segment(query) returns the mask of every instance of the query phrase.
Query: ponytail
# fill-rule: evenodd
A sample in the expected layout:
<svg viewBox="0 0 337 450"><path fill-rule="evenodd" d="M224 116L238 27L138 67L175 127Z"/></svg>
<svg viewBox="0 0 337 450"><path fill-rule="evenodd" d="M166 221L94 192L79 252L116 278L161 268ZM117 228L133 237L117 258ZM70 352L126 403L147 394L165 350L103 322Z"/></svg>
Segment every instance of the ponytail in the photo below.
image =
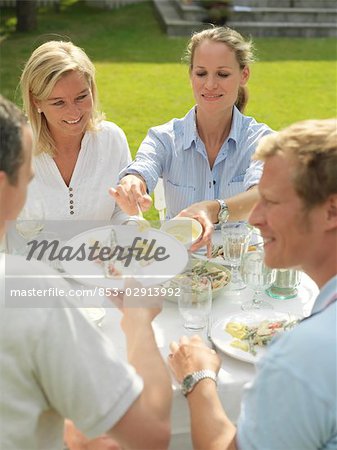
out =
<svg viewBox="0 0 337 450"><path fill-rule="evenodd" d="M246 86L240 86L239 88L237 100L236 99L235 105L239 110L242 114L243 113L248 102L248 96L249 98L248 91L248 90Z"/></svg>

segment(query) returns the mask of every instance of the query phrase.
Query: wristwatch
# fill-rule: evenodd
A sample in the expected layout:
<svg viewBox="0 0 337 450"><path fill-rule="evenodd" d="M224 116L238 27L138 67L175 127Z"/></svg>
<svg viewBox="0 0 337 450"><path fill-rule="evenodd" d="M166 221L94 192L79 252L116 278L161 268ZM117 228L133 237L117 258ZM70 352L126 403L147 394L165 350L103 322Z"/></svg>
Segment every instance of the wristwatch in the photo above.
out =
<svg viewBox="0 0 337 450"><path fill-rule="evenodd" d="M224 200L218 199L215 200L219 203L220 207L218 215L218 222L216 223L222 223L227 222L229 215L229 209L227 205Z"/></svg>
<svg viewBox="0 0 337 450"><path fill-rule="evenodd" d="M198 382L206 378L210 378L211 379L216 383L217 383L217 376L215 372L211 370L205 370L207 369L203 370L197 371L187 375L183 380L182 383L181 387L183 395L186 396L192 391Z"/></svg>

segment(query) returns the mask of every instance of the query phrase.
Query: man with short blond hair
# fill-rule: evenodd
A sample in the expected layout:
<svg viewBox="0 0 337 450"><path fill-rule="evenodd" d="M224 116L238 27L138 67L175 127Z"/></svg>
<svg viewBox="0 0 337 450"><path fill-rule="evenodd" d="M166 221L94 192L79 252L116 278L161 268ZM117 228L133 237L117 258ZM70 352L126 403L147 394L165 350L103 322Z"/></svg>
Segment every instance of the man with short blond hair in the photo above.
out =
<svg viewBox="0 0 337 450"><path fill-rule="evenodd" d="M192 434L195 450L237 449L246 450L335 450L337 446L337 316L336 311L337 289L337 119L306 121L295 124L276 134L265 137L258 145L255 157L265 161L263 174L259 184L260 198L250 214L249 222L260 230L264 241L265 261L268 266L277 268L300 267L316 282L320 290L310 315L292 330L273 340L264 358L258 361L256 378L246 390L243 400L237 429L229 420L220 403L214 381L209 377L201 379L187 396L191 417ZM219 357L197 338L188 339L184 336L179 344L172 342L169 361L179 381L183 381L186 376L202 370L218 372L220 365ZM217 205L206 204L201 210L209 222L213 219L209 212Z"/></svg>

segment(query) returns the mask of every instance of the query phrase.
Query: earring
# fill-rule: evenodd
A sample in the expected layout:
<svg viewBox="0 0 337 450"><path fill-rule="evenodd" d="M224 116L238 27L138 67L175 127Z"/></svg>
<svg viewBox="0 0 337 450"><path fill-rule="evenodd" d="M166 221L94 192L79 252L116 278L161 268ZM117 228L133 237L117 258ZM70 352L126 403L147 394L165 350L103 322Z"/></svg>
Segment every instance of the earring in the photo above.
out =
<svg viewBox="0 0 337 450"><path fill-rule="evenodd" d="M38 106L37 111L40 115L41 114L41 110Z"/></svg>

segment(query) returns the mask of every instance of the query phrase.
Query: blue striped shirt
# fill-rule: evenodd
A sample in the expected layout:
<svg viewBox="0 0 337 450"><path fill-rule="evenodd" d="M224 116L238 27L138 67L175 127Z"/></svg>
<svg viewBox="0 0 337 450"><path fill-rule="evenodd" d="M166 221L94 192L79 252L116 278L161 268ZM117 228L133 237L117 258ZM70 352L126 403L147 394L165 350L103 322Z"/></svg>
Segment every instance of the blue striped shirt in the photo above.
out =
<svg viewBox="0 0 337 450"><path fill-rule="evenodd" d="M150 129L138 151L135 160L131 163L120 173L120 178L128 173L138 173L145 179L148 191L152 192L156 185L159 177L163 178L167 211L167 218L174 217L183 209L195 202L220 198L225 199L242 192L257 184L262 174L263 163L259 161L251 161L251 157L255 150L258 142L263 136L271 133L271 129L264 124L258 123L252 118L241 114L234 106L232 125L229 135L221 147L212 169L210 167L205 146L198 135L195 120L195 107L193 107L183 119L173 119L167 123Z"/></svg>

